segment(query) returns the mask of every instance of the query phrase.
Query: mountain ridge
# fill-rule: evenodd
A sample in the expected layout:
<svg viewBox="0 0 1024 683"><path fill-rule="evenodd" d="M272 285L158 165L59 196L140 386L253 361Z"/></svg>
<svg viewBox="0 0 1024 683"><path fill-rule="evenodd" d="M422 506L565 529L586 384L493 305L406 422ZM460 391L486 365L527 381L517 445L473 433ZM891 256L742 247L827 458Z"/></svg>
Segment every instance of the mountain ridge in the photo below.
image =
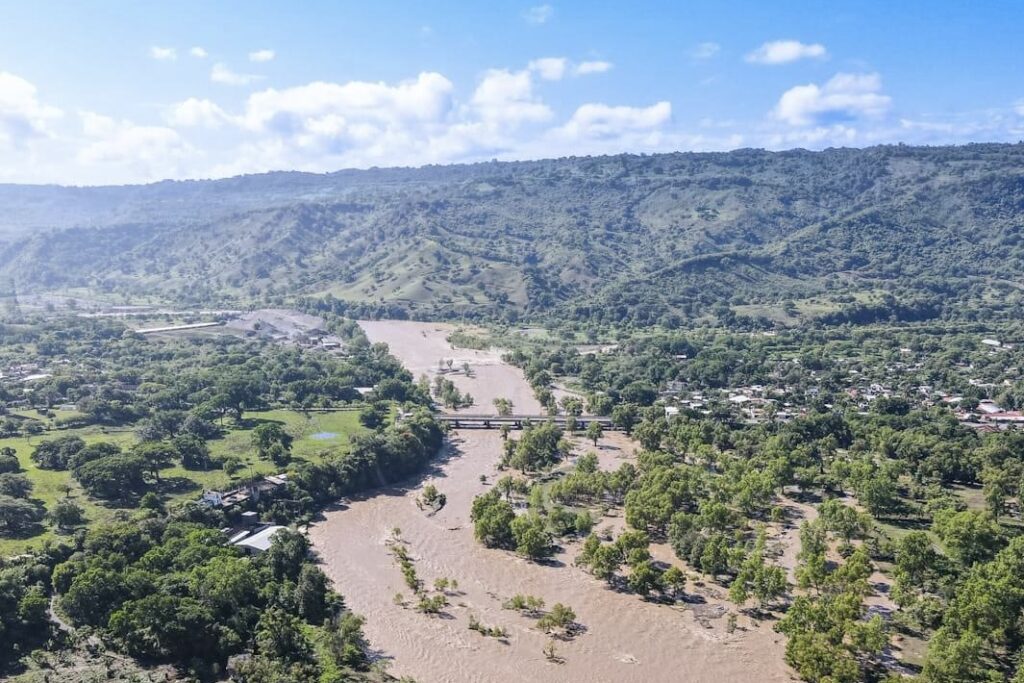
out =
<svg viewBox="0 0 1024 683"><path fill-rule="evenodd" d="M331 296L328 305L366 314L513 319L547 317L634 321L641 325L729 315L726 310L818 298L829 311L882 306L895 294L914 311L917 302L932 315L956 315L956 306L982 306L986 315L1009 316L1020 308L1019 280L1024 264L1024 143L936 147L891 146L851 149L624 155L314 174L283 172L210 181L174 181L142 186L55 189L47 186L0 186L0 281L21 292L72 288L200 302L238 303ZM66 190L78 203L54 199ZM53 202L67 208L47 213Z"/></svg>

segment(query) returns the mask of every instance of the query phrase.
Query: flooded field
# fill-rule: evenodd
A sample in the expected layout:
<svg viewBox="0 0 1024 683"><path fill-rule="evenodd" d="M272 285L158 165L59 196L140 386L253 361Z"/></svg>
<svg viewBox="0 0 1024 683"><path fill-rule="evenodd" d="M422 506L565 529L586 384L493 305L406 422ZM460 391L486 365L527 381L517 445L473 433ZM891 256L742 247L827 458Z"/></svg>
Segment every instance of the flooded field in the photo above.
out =
<svg viewBox="0 0 1024 683"><path fill-rule="evenodd" d="M329 512L309 533L327 571L351 608L367 617L365 630L378 659L391 661L390 673L421 681L676 681L721 683L790 680L789 671L782 661L783 639L767 622L758 624L741 615L734 633L726 632L725 603L715 595L722 590L687 587L693 601L675 606L646 602L634 594L616 592L572 564L579 544L566 545L549 564L533 564L504 551L486 549L475 541L469 515L471 500L495 482L501 441L497 431L465 431L454 434L444 452L422 478L354 500ZM415 374L436 368L438 358L455 356L495 371L462 378L459 388L480 396L508 396L525 412L530 389L517 369L502 365L497 352L453 351L444 339L447 326L397 322L376 322L363 324L372 341L385 341ZM516 592L544 597L548 607L559 601L572 607L585 630L573 639L555 643L562 663L549 662L542 651L550 638L534 627L535 620L501 608L501 603ZM420 578L429 586L437 577L456 578L458 585L442 615L428 616L395 602L396 592L411 597L389 547L394 527L399 528ZM633 445L622 435L610 434L598 444L601 467L612 468L633 456ZM447 505L430 515L415 504L422 485L432 483L447 496ZM479 635L468 628L471 614L485 625L505 627L509 635L504 641ZM599 520L598 527L622 527L621 515ZM651 548L658 559L675 562L668 547Z"/></svg>
<svg viewBox="0 0 1024 683"><path fill-rule="evenodd" d="M497 414L493 402L497 398L506 398L512 401L516 414L540 414L542 410L520 370L503 362L500 349L481 350L454 348L446 339L456 326L440 323L425 323L406 321L362 321L361 326L372 343L382 342L388 345L393 355L400 359L416 378L425 373L432 381L442 362L451 359L454 372L445 374L461 392L468 392L474 397L474 405L464 409L460 412ZM471 367L471 377L460 370L465 362Z"/></svg>

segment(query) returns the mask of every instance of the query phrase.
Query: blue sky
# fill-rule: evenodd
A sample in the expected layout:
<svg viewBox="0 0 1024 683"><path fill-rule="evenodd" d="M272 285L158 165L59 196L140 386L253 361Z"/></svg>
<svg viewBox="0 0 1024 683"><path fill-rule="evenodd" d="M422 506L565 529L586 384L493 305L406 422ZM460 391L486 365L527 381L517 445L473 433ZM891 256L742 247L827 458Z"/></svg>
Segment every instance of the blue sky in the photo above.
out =
<svg viewBox="0 0 1024 683"><path fill-rule="evenodd" d="M342 168L629 152L847 146L897 142L929 144L1024 140L1024 3L1019 0L859 2L428 2L57 2L7 3L0 26L0 181L95 184L225 176L282 169L326 171Z"/></svg>

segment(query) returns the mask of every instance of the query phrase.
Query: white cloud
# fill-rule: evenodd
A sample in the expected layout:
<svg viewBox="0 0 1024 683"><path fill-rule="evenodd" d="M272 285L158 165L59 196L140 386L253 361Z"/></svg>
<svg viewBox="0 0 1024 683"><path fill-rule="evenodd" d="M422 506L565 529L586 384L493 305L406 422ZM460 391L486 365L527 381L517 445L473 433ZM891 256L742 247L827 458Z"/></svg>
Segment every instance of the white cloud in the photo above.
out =
<svg viewBox="0 0 1024 683"><path fill-rule="evenodd" d="M248 53L248 57L250 62L262 63L272 61L276 55L275 51L268 49L262 49Z"/></svg>
<svg viewBox="0 0 1024 683"><path fill-rule="evenodd" d="M42 103L38 100L36 87L28 81L8 72L0 72L0 146L20 146L33 138L50 136L52 133L49 126L51 122L62 116L62 110Z"/></svg>
<svg viewBox="0 0 1024 683"><path fill-rule="evenodd" d="M172 126L187 127L199 127L216 128L233 120L219 105L207 99L190 98L175 105L166 116L168 121Z"/></svg>
<svg viewBox="0 0 1024 683"><path fill-rule="evenodd" d="M369 126L377 130L393 127L440 123L451 109L452 83L438 73L422 73L416 79L391 85L381 82L352 81L344 84L320 82L280 90L269 89L250 94L241 123L251 131L268 132L284 137L300 137L306 135L337 137L358 136L369 132Z"/></svg>
<svg viewBox="0 0 1024 683"><path fill-rule="evenodd" d="M455 85L440 73L427 72L400 82L314 82L278 89L263 86L244 97L241 105L200 97L183 99L162 112L162 120L132 122L85 111L75 120L81 127L59 122L60 110L41 103L32 83L0 72L0 180L19 182L139 182L167 178L213 177L282 169L322 172L344 168L521 159L624 152L707 151L749 146L777 149L899 142L937 144L1024 138L1024 100L1001 108L959 115L912 112L890 117L891 102L877 73L839 73L826 81L796 86L783 93L768 117L756 122L705 118L688 130L673 120L673 104L657 100L646 106L592 100L558 115L543 96L567 79L608 69L561 57L545 57L518 69L485 70L467 95L457 96Z"/></svg>
<svg viewBox="0 0 1024 683"><path fill-rule="evenodd" d="M532 60L528 65L528 69L537 73L542 79L554 81L561 80L565 74L568 66L568 60L563 57L548 57Z"/></svg>
<svg viewBox="0 0 1024 683"><path fill-rule="evenodd" d="M262 77L258 75L233 72L226 64L218 63L213 66L210 76L210 80L217 83L240 86L252 83L261 79Z"/></svg>
<svg viewBox="0 0 1024 683"><path fill-rule="evenodd" d="M891 103L891 98L881 93L881 78L877 73L863 74L838 73L823 86L810 84L793 87L782 95L773 112L773 117L794 126L807 126L832 118L879 117L887 111Z"/></svg>
<svg viewBox="0 0 1024 683"><path fill-rule="evenodd" d="M586 75L606 72L613 68L613 64L611 62L596 60L594 61L585 61L578 64L575 68L575 75Z"/></svg>
<svg viewBox="0 0 1024 683"><path fill-rule="evenodd" d="M536 73L542 80L557 81L562 79L568 74L575 76L582 76L607 72L614 66L611 62L595 60L582 62L574 64L564 57L546 57L533 60L528 63L527 70Z"/></svg>
<svg viewBox="0 0 1024 683"><path fill-rule="evenodd" d="M790 149L796 147L815 149L840 146L850 146L858 144L871 144L862 132L854 127L842 124L827 126L818 126L788 130L770 134L764 143L767 147L773 149ZM875 141L881 142L882 138Z"/></svg>
<svg viewBox="0 0 1024 683"><path fill-rule="evenodd" d="M130 165L137 172L148 178L160 177L167 172L168 165L190 154L194 151L175 130L167 127L137 125L129 121L117 121L109 117L91 112L80 112L83 133L88 140L77 152L77 161L83 165L106 164Z"/></svg>
<svg viewBox="0 0 1024 683"><path fill-rule="evenodd" d="M808 58L821 59L827 57L827 49L821 44L805 44L795 40L778 40L765 43L746 56L746 62L768 65L775 65L788 63Z"/></svg>
<svg viewBox="0 0 1024 683"><path fill-rule="evenodd" d="M549 107L541 102L532 92L532 80L530 72L525 70L514 72L503 69L492 69L487 72L473 93L471 103L476 113L485 121L515 124L530 122L542 122L551 118L553 114Z"/></svg>
<svg viewBox="0 0 1024 683"><path fill-rule="evenodd" d="M668 123L671 118L671 104L665 100L647 107L611 106L600 103L590 103L580 106L566 124L560 128L562 132L574 138L601 138L616 137L624 133L656 129Z"/></svg>
<svg viewBox="0 0 1024 683"><path fill-rule="evenodd" d="M202 59L208 57L208 52L203 47L195 46L190 49L189 54L196 58Z"/></svg>
<svg viewBox="0 0 1024 683"><path fill-rule="evenodd" d="M543 24L550 20L554 12L554 8L549 4L542 4L528 9L523 15L524 19L528 22L534 24Z"/></svg>
<svg viewBox="0 0 1024 683"><path fill-rule="evenodd" d="M702 42L694 47L690 52L692 59L703 60L710 59L715 56L720 52L720 45L715 42Z"/></svg>
<svg viewBox="0 0 1024 683"><path fill-rule="evenodd" d="M167 47L151 46L149 53L151 58L161 61L173 61L177 59L177 52L175 48L171 47Z"/></svg>

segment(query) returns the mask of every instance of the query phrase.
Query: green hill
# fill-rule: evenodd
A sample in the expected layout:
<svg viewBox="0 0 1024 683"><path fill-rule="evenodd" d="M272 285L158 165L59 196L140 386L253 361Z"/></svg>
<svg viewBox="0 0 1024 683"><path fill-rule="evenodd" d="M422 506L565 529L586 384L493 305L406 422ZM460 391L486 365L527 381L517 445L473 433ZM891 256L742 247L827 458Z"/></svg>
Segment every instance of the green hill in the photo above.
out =
<svg viewBox="0 0 1024 683"><path fill-rule="evenodd" d="M235 304L330 295L329 306L363 315L462 316L472 318L572 318L647 324L709 318L754 325L750 317L777 322L815 316L825 321L1020 316L1024 266L1024 144L923 148L905 146L774 153L752 150L707 154L629 155L410 169L378 169L321 175L288 173L121 188L0 187L0 281L20 292L76 288L197 303Z"/></svg>

